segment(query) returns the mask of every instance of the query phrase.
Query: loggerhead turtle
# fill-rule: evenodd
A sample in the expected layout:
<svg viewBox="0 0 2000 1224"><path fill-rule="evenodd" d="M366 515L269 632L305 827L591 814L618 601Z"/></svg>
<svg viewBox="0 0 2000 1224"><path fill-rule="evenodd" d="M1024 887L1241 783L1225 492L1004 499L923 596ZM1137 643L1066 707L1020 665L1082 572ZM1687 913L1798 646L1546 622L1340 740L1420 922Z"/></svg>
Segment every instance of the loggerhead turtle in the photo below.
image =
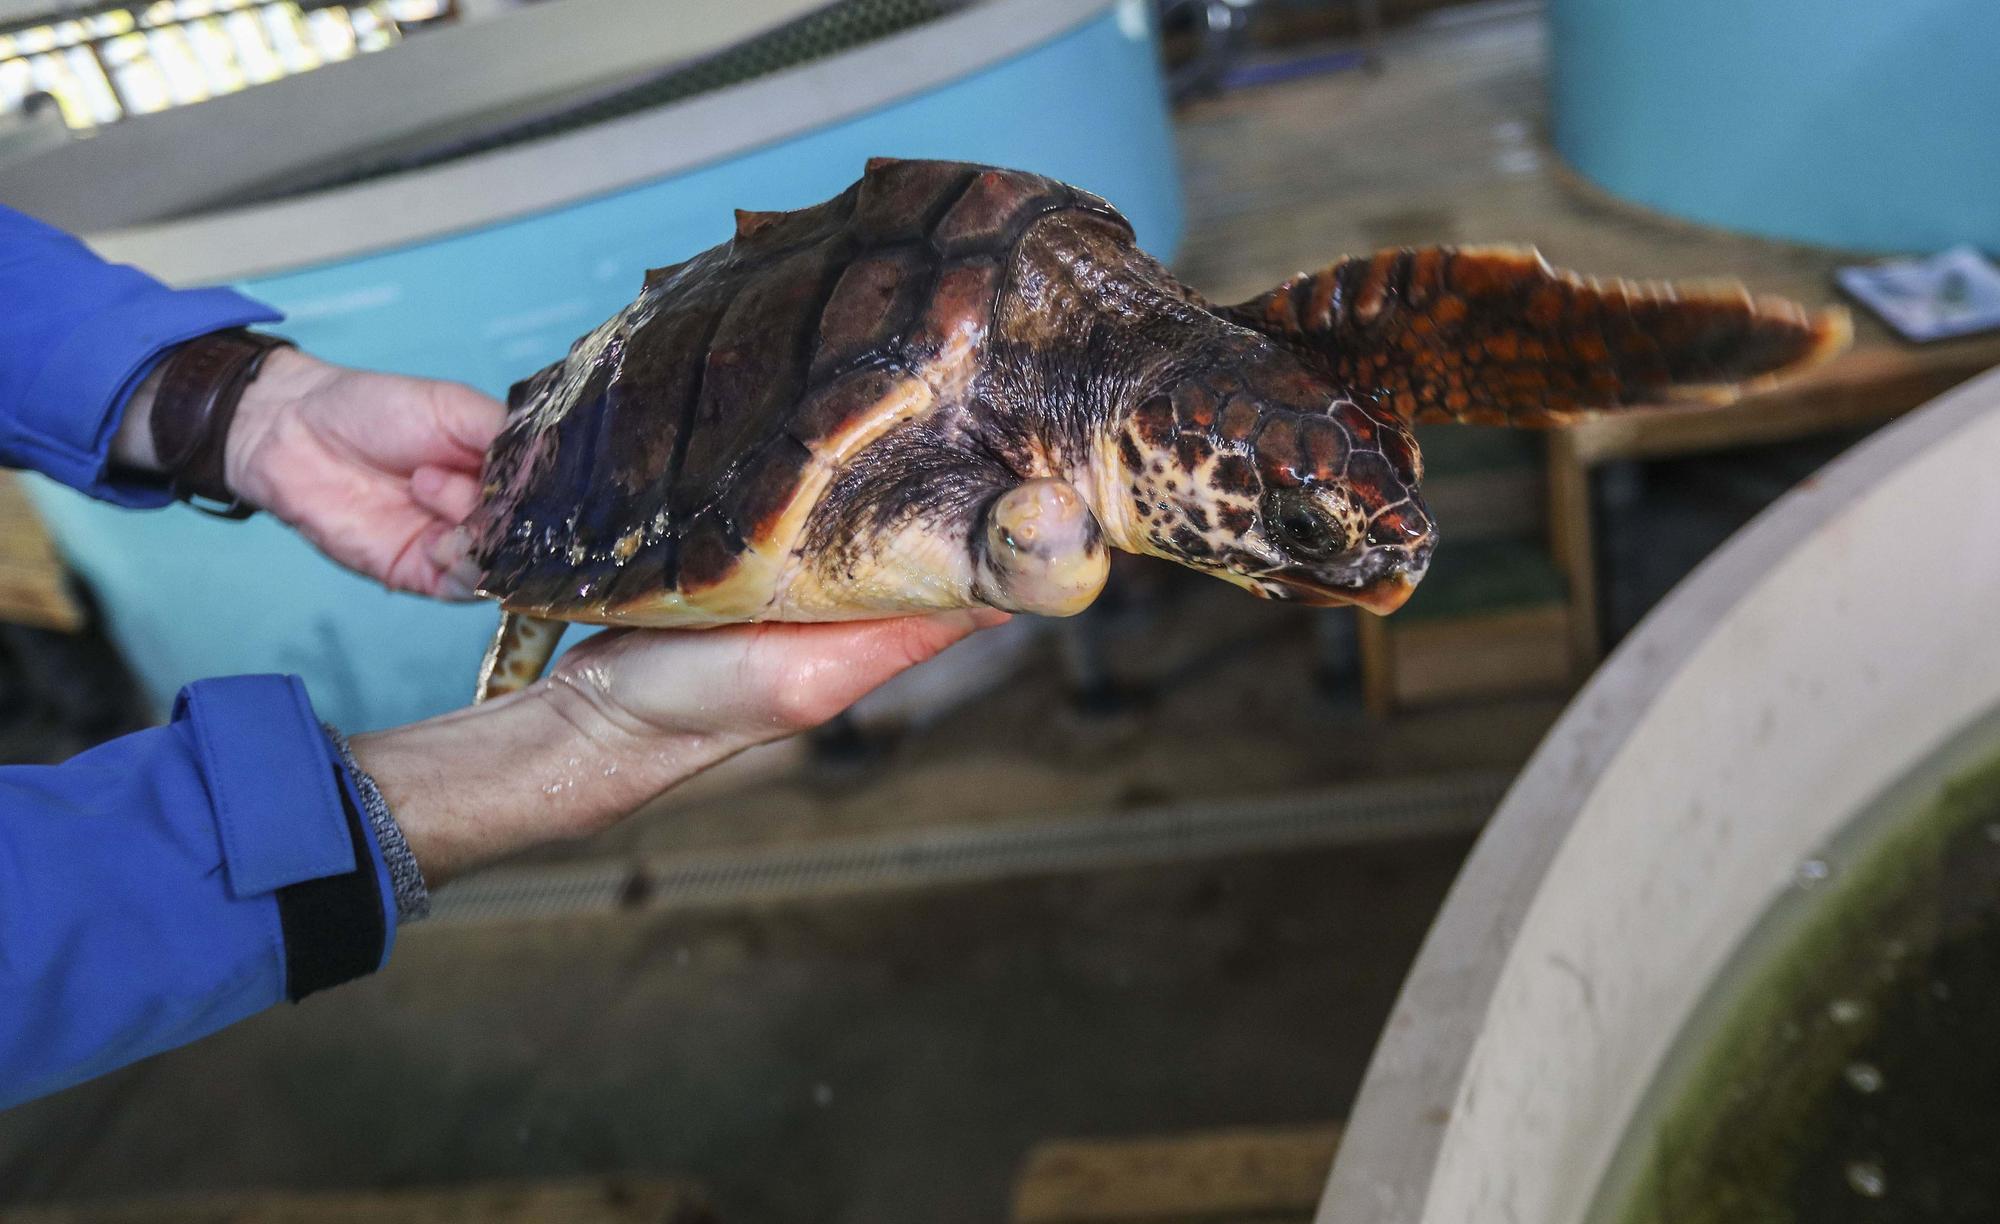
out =
<svg viewBox="0 0 2000 1224"><path fill-rule="evenodd" d="M1446 420L1547 427L1596 410L1693 398L1713 400L1836 352L1849 335L1846 315L1749 295L1740 285L1667 286L1595 281L1553 270L1530 248L1409 248L1342 260L1233 307L1208 304L1137 247L1129 224L1102 198L1035 174L950 162L872 159L862 179L829 201L794 212L738 212L733 239L646 277L640 297L510 394L510 420L487 456L481 506L468 524L482 593L503 600L503 623L480 675L479 699L520 688L541 673L566 621L642 626L857 619L974 605L1064 616L1088 606L1106 580L1109 546L1171 559L1271 598L1392 612L1423 575L1437 532L1417 488L1423 469L1408 423Z"/></svg>

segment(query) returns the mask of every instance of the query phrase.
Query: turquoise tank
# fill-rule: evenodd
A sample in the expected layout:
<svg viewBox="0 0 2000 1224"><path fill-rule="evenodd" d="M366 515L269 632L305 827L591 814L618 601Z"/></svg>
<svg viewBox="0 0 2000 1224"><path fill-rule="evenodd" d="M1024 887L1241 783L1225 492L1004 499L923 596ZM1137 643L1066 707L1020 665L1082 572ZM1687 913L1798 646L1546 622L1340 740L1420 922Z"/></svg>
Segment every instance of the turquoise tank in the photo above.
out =
<svg viewBox="0 0 2000 1224"><path fill-rule="evenodd" d="M239 280L239 288L287 313L282 331L316 354L343 364L464 381L495 395L566 351L571 341L631 300L647 267L670 264L731 236L733 208L782 209L813 204L846 188L874 155L972 160L1038 171L1095 191L1125 211L1147 250L1170 259L1183 231L1178 176L1149 9L1139 0L1070 2L1048 38L892 104L627 188L541 212L351 259ZM221 523L180 507L145 513L123 512L37 480L32 493L72 564L99 594L110 631L160 709L186 681L221 673L288 672L302 674L323 717L350 731L398 724L464 705L497 614L493 604L449 606L386 591L330 564L275 522ZM1039 1L1012 7L1043 14L1065 7ZM756 83L747 86L739 105L756 106Z"/></svg>
<svg viewBox="0 0 2000 1224"><path fill-rule="evenodd" d="M2000 2L1981 0L1550 0L1551 94L1555 144L1563 157L1592 182L1630 201L1683 218L1771 237L1870 251L1923 252L1965 243L2000 252Z"/></svg>

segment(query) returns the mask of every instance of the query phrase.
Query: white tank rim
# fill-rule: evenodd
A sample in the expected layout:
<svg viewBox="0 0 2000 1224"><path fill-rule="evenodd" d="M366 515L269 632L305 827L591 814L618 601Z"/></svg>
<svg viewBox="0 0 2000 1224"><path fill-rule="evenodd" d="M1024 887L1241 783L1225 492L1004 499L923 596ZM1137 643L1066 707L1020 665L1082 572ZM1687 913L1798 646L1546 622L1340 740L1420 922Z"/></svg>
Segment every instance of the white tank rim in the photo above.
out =
<svg viewBox="0 0 2000 1224"><path fill-rule="evenodd" d="M1713 972L1807 852L1969 720L2000 704L2000 658L1993 609L2000 608L2000 370L1967 382L1877 433L1784 497L1705 562L1647 617L1579 694L1514 783L1463 869L1410 971L1367 1072L1317 1217L1321 1224L1578 1224L1666 1047ZM1772 818L1753 825L1698 810L1720 771L1742 769L1729 794L1755 793ZM1766 710L1802 716L1755 754L1731 749ZM1597 932L1622 929L1625 956L1586 957ZM1693 803L1670 839L1659 813ZM1699 857L1732 832L1737 856ZM1879 667L1870 650L1901 650L1892 667ZM1654 905L1631 904L1641 886L1655 890ZM1899 545L1888 555L1864 551L1886 539ZM1886 625L1899 631L1893 643L1870 635ZM1836 700L1861 690L1864 704Z"/></svg>
<svg viewBox="0 0 2000 1224"><path fill-rule="evenodd" d="M84 235L89 245L106 259L134 265L169 283L188 285L229 283L355 258L507 222L670 177L873 111L993 67L1081 26L1115 7L1120 0L981 0L967 8L848 51L669 105L430 167L292 198Z"/></svg>

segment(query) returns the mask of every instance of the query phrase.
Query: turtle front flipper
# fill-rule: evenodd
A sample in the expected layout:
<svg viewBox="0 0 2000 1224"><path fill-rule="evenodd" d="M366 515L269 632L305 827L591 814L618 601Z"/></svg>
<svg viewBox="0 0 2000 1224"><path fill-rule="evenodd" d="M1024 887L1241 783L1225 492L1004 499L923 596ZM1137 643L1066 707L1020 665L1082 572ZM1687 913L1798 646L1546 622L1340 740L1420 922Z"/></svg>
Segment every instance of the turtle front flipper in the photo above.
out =
<svg viewBox="0 0 2000 1224"><path fill-rule="evenodd" d="M553 655L566 627L565 622L534 617L523 613L503 611L498 630L482 662L474 698L475 704L519 690L539 678Z"/></svg>
<svg viewBox="0 0 2000 1224"><path fill-rule="evenodd" d="M1081 611L1097 598L1109 575L1109 557L1098 521L1076 488L1060 479L1042 478L1027 481L998 495L983 512L983 529L973 546L975 576L972 590L980 601L1003 610L1064 617Z"/></svg>
<svg viewBox="0 0 2000 1224"><path fill-rule="evenodd" d="M1047 616L1068 616L1084 610L1101 592L1109 572L1108 546L1095 513L1078 488L1056 477L1021 478L925 445L901 448L907 466L890 463L838 483L815 515L767 619L825 620L897 615L980 606Z"/></svg>
<svg viewBox="0 0 2000 1224"><path fill-rule="evenodd" d="M1497 247L1386 250L1370 258L1351 258L1294 278L1258 298L1223 311L1224 316L1289 343L1326 367L1345 390L1380 397L1385 406L1418 423L1444 420L1535 427L1561 424L1592 411L1691 400L1725 403L1743 391L1829 357L1847 345L1852 323L1838 307L1812 314L1787 299L1753 296L1735 281L1683 284L1603 282L1552 269L1533 249Z"/></svg>

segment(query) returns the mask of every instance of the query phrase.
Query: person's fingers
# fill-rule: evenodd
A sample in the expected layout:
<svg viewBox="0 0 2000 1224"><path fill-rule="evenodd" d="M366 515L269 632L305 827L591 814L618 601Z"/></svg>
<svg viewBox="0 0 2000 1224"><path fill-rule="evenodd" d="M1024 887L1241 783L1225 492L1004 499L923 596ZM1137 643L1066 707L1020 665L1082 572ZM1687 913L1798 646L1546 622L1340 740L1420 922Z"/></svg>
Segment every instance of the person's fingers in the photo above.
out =
<svg viewBox="0 0 2000 1224"><path fill-rule="evenodd" d="M475 459L483 456L505 422L506 408L499 402L466 386L454 383L432 383L431 388L434 419L439 435L449 440Z"/></svg>
<svg viewBox="0 0 2000 1224"><path fill-rule="evenodd" d="M476 597L478 583L482 575L480 568L470 555L471 536L462 526L442 529L428 544L425 555L439 573L436 591L437 597L450 600L468 600Z"/></svg>
<svg viewBox="0 0 2000 1224"><path fill-rule="evenodd" d="M417 467L410 477L410 494L418 505L436 515L449 524L456 524L468 517L479 504L481 493L480 482L474 475L433 465Z"/></svg>
<svg viewBox="0 0 2000 1224"><path fill-rule="evenodd" d="M761 640L748 672L761 678L749 691L760 695L767 717L780 728L797 732L821 724L907 668L927 661L975 631L1005 622L1008 614L991 609L967 609L922 616L818 626L785 626L781 628L820 632L766 634Z"/></svg>
<svg viewBox="0 0 2000 1224"><path fill-rule="evenodd" d="M929 659L972 632L1005 621L1006 614L982 608L887 620L817 624L749 624L698 631L639 631L602 635L571 650L559 672L559 682L577 688L615 723L630 731L707 735L740 735L762 740L819 725L907 667Z"/></svg>
<svg viewBox="0 0 2000 1224"><path fill-rule="evenodd" d="M864 686L850 701L903 669L926 661L977 630L1004 622L1008 614L992 609L965 609L926 615L816 626L784 626L783 630L804 630L798 633L768 633L757 643L765 656L772 658L777 669L776 688L821 687L837 692L843 686L834 679L836 675L849 686Z"/></svg>
<svg viewBox="0 0 2000 1224"><path fill-rule="evenodd" d="M389 588L442 598L454 598L442 589L442 571L431 557L440 550L442 540L452 529L448 525L432 520L418 527L401 545L388 554L381 564L380 578Z"/></svg>

